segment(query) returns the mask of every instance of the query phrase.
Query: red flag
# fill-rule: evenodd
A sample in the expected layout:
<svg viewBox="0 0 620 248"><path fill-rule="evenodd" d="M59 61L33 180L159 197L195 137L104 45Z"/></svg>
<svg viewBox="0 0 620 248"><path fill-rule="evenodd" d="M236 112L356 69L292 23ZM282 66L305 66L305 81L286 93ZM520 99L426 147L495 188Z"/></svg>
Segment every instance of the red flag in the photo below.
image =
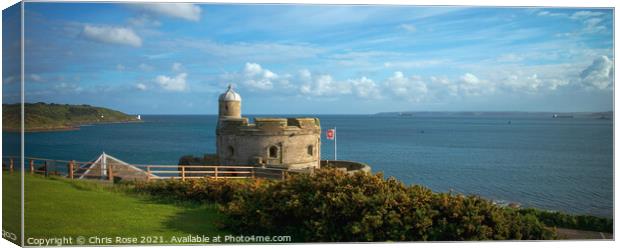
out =
<svg viewBox="0 0 620 248"><path fill-rule="evenodd" d="M326 133L326 135L327 139L332 140L334 139L335 134L335 130L333 129L328 129Z"/></svg>

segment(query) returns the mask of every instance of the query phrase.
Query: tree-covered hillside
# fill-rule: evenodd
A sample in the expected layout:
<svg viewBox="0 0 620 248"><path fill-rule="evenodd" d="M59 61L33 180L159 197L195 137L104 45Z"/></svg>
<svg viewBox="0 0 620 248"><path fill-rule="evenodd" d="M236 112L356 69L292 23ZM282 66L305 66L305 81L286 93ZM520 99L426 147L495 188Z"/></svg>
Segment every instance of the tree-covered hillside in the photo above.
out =
<svg viewBox="0 0 620 248"><path fill-rule="evenodd" d="M135 116L126 114L121 112L105 108L86 105L76 105L48 103L25 103L25 131L40 131L53 130L72 129L79 128L80 125L102 123L127 122L134 122L139 121ZM14 131L18 131L20 123L20 108L19 104L2 104L3 112L2 116L3 130Z"/></svg>

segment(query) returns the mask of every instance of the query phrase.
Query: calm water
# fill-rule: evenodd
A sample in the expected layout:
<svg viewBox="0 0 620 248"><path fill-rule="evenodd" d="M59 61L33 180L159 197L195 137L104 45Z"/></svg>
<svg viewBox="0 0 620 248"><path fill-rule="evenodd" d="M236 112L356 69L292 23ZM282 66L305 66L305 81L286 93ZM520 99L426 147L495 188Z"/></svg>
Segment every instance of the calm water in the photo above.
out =
<svg viewBox="0 0 620 248"><path fill-rule="evenodd" d="M613 132L612 121L606 120L578 118L570 119L554 119L547 116L473 117L410 117L388 116L333 116L320 116L323 129L336 126L338 131L338 159L363 161L371 165L374 172L382 171L387 176L393 176L409 184L421 184L437 191L450 191L480 195L487 198L503 201L520 203L525 207L533 207L609 217L613 215ZM215 152L215 126L216 116L143 116L145 123L127 124L111 124L82 127L79 131L32 133L26 134L26 156L61 159L92 160L103 151L127 162L142 164L176 164L180 156L188 154L199 155ZM323 138L322 159L333 159L333 143Z"/></svg>

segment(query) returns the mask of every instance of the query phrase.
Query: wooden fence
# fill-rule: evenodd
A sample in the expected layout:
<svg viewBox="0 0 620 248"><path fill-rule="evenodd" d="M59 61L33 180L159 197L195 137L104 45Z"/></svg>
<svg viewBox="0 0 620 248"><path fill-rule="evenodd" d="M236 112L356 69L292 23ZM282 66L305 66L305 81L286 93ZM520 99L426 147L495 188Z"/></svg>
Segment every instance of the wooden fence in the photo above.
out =
<svg viewBox="0 0 620 248"><path fill-rule="evenodd" d="M131 164L130 166L143 170L146 175L146 180L178 179L182 180L204 178L204 177L230 179L253 178L276 179L286 179L289 174L298 173L313 173L313 170L291 170L276 168L267 168L251 166L214 166L192 165L147 165ZM71 179L100 179L113 181L115 177L123 177L119 171L119 166L129 166L120 164L108 164L105 169L101 166L92 166L95 162L84 162L72 160L57 160L29 157L25 157L24 161L26 172L32 174L39 174L47 176L51 175L64 176ZM7 170L12 174L15 170L15 165L20 163L19 157L2 157L3 170Z"/></svg>
<svg viewBox="0 0 620 248"><path fill-rule="evenodd" d="M25 172L30 174L53 175L66 176L73 179L81 174L84 167L92 165L94 162L83 162L72 160L58 160L29 157L24 157ZM3 157L2 160L3 170L7 170L11 173L15 171L15 164L19 164L21 162L19 157Z"/></svg>

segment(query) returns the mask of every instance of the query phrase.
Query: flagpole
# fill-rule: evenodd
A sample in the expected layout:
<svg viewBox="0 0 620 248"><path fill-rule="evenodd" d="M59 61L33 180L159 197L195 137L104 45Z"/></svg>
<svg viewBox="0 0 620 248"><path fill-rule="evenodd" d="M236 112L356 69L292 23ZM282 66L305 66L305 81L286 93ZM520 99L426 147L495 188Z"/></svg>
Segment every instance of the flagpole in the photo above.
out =
<svg viewBox="0 0 620 248"><path fill-rule="evenodd" d="M334 157L335 159L333 160L337 161L337 136L336 125L334 128Z"/></svg>

